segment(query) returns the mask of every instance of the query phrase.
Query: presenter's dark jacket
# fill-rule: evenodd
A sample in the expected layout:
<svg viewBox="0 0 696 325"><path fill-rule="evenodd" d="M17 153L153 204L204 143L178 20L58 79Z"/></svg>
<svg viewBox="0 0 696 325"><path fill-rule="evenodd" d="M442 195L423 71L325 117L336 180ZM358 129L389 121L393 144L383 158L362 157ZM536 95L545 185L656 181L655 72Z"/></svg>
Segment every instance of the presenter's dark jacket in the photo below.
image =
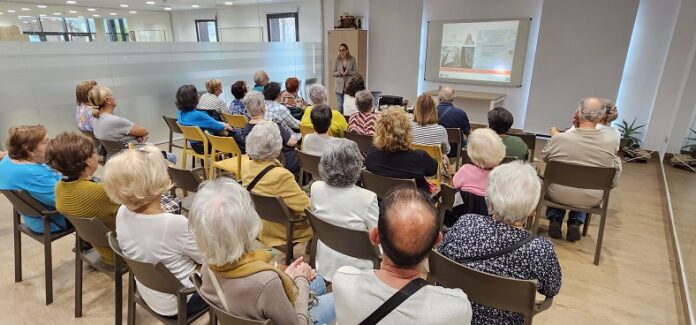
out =
<svg viewBox="0 0 696 325"><path fill-rule="evenodd" d="M425 152L421 150L411 150L395 152L386 152L379 150L373 146L370 150L365 160L365 165L367 170L377 175L394 178L405 179L415 179L418 188L429 192L429 187L425 177L433 176L437 173L438 167L437 161L433 159Z"/></svg>

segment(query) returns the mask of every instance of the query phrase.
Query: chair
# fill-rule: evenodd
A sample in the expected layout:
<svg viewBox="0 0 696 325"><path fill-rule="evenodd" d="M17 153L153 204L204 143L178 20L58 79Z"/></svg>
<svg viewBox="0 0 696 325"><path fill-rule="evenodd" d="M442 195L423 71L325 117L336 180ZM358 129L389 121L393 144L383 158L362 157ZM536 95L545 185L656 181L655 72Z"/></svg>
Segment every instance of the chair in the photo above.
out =
<svg viewBox="0 0 696 325"><path fill-rule="evenodd" d="M95 147L97 147L101 144L99 140L95 137L93 132L89 131L80 130L80 131L84 136L89 138L92 139L93 143L94 143ZM104 152L99 149L100 148L95 148L97 151L99 158L99 159L98 163L102 165L105 163L105 157L100 154Z"/></svg>
<svg viewBox="0 0 696 325"><path fill-rule="evenodd" d="M39 242L44 246L45 290L45 301L46 305L52 304L53 300L52 263L52 242L74 232L74 228L69 228L63 231L54 233L50 233L50 218L60 214L55 210L49 210L33 198L30 194L25 191L9 190L0 190L7 198L13 206L13 226L14 248L15 282L22 282L22 268L21 235L22 233ZM40 234L33 231L21 222L20 215L39 216L43 219L43 225L44 233Z"/></svg>
<svg viewBox="0 0 696 325"><path fill-rule="evenodd" d="M474 123L470 123L470 130L472 131L479 128L486 128L489 126L486 124Z"/></svg>
<svg viewBox="0 0 696 325"><path fill-rule="evenodd" d="M462 145L462 137L461 130L457 128L446 128L447 133L448 137L448 141L451 145L451 150L455 150L456 154L455 158L450 158L450 164L452 159L455 159L455 170L458 170L461 165Z"/></svg>
<svg viewBox="0 0 696 325"><path fill-rule="evenodd" d="M243 166L247 165L249 160L248 156L243 154L237 142L231 137L221 137L212 135L206 132L205 135L212 146L211 155L212 159L209 174L209 179L214 179L215 170L218 169L224 170L234 174L236 180L240 181L242 178L242 174ZM218 153L231 154L231 158L224 159L217 161Z"/></svg>
<svg viewBox="0 0 696 325"><path fill-rule="evenodd" d="M518 160L517 157L511 156L505 156L501 162L501 164L505 164L513 161Z"/></svg>
<svg viewBox="0 0 696 325"><path fill-rule="evenodd" d="M611 167L597 167L583 166L555 161L551 161L547 163L543 179L542 194L536 212L532 228L533 233L537 232L539 221L542 215L542 207L544 206L585 212L588 213L584 226L582 235L586 236L591 219L592 214L599 214L601 218L597 240L594 259L594 264L598 266L599 262L608 209L609 197L613 184L616 169ZM603 190L603 197L599 206L591 208L583 208L564 205L550 200L547 196L548 187L552 184L560 185L587 190Z"/></svg>
<svg viewBox="0 0 696 325"><path fill-rule="evenodd" d="M428 256L429 272L428 279L430 283L450 288L458 288L464 291L471 302L494 308L523 314L525 318L525 324L532 324L533 316L547 309L551 306L554 297L546 297L543 302L535 302L537 280L524 280L507 278L476 270L451 260L433 249Z"/></svg>
<svg viewBox="0 0 696 325"><path fill-rule="evenodd" d="M77 232L75 244L75 317L78 318L82 317L83 262L114 279L115 297L115 324L119 325L122 324L122 275L128 271L127 267L118 255L114 254L114 265L109 265L102 263L100 254L95 250L91 250L83 253L80 249L83 240L95 246L104 247L109 247L107 235L110 231L98 218L83 218L65 215L74 226Z"/></svg>
<svg viewBox="0 0 696 325"><path fill-rule="evenodd" d="M377 175L366 170L362 170L361 175L361 181L364 188L375 193L379 199L386 197L389 192L394 188L403 186L410 187L416 187L415 179L404 179L394 178Z"/></svg>
<svg viewBox="0 0 696 325"><path fill-rule="evenodd" d="M318 240L333 250L346 255L359 259L372 261L375 269L379 269L381 264L379 248L370 242L368 231L354 230L334 225L315 216L309 209L305 209L305 213L313 230L314 238L313 236L310 258L310 266L315 267L317 244Z"/></svg>
<svg viewBox="0 0 696 325"><path fill-rule="evenodd" d="M197 192L200 184L207 179L204 168L200 167L192 170L182 169L169 166L168 168L168 172L172 180L174 186L171 194L176 197L175 192L176 188L182 189L184 196L181 200L183 210L189 211L194 195L187 196L188 192Z"/></svg>
<svg viewBox="0 0 696 325"><path fill-rule="evenodd" d="M173 134L175 133L179 134L183 134L183 133L180 127L178 126L176 118L170 117L164 115L162 116L167 125L169 129L169 133L168 152L172 152L173 148L174 147L178 148L183 149L183 147L174 143Z"/></svg>
<svg viewBox="0 0 696 325"><path fill-rule="evenodd" d="M302 125L300 125L300 131L302 139L308 134L310 134L315 133L315 129L313 127Z"/></svg>
<svg viewBox="0 0 696 325"><path fill-rule="evenodd" d="M280 197L274 197L257 194L251 192L250 194L255 206L256 210L261 218L264 220L284 225L286 229L286 243L285 251L286 257L285 262L288 266L293 260L294 233L295 225L301 223L306 222L307 218L305 217L296 217L288 208Z"/></svg>
<svg viewBox="0 0 696 325"><path fill-rule="evenodd" d="M193 272L189 278L194 285L195 289L204 301L210 306L211 316L210 324L215 325L219 323L222 325L270 325L275 324L270 320L255 320L231 314L218 307L206 298L201 291L202 283L200 274Z"/></svg>
<svg viewBox="0 0 696 325"><path fill-rule="evenodd" d="M469 157L467 149L462 149L461 156L462 154L462 165L465 164L470 164L474 165L474 164L470 157ZM501 164L504 164L513 161L517 160L517 158L513 156L505 156L501 162Z"/></svg>
<svg viewBox="0 0 696 325"><path fill-rule="evenodd" d="M373 144L373 136L369 135L360 134L352 132L346 132L345 134L345 138L354 141L358 146L359 150L363 153L368 153L370 149Z"/></svg>
<svg viewBox="0 0 696 325"><path fill-rule="evenodd" d="M410 148L414 150L421 150L426 152L431 158L435 159L438 163L438 169L436 174L434 178L435 182L435 185L439 188L442 183L442 173L444 169L443 155L441 145L423 145L419 144L411 143Z"/></svg>
<svg viewBox="0 0 696 325"><path fill-rule="evenodd" d="M104 140L98 139L101 144L105 149L107 154L104 160L106 162L108 159L121 152L123 150L128 148L125 144L120 141L114 141Z"/></svg>
<svg viewBox="0 0 696 325"><path fill-rule="evenodd" d="M305 179L305 173L311 175L312 179L317 180L322 180L319 171L319 167L320 157L308 154L298 149L295 149L298 157L300 168L300 185L302 186L306 185L304 181Z"/></svg>
<svg viewBox="0 0 696 325"><path fill-rule="evenodd" d="M439 224L442 225L444 221L446 212L452 212L455 200L455 197L457 190L451 186L447 184L443 184L440 190L441 190L440 194L441 198L441 204L439 208Z"/></svg>
<svg viewBox="0 0 696 325"><path fill-rule="evenodd" d="M128 299L128 325L134 325L136 314L136 304L138 304L156 318L160 321L166 324L177 324L179 325L190 324L204 314L208 312L208 307L188 317L187 316L187 297L195 292L195 288L190 288L184 287L180 281L173 275L161 261L156 263L150 263L133 260L125 256L120 247L114 232L110 231L108 234L108 239L109 245L114 252L127 263L129 268ZM178 310L177 317L173 318L160 315L150 308L140 295L136 287L135 279L136 277L141 284L152 289L163 293L175 295L177 299L177 304Z"/></svg>
<svg viewBox="0 0 696 325"><path fill-rule="evenodd" d="M208 158L210 158L209 143L207 138L199 126L186 126L182 125L177 122L177 124L181 129L184 136L184 141L182 159L182 168L186 169L186 161L187 155L192 155L192 167L195 167L195 159L197 158L203 161L203 166L207 174L208 172ZM190 141L202 142L203 154L200 154L191 148L189 148L190 144Z"/></svg>
<svg viewBox="0 0 696 325"><path fill-rule="evenodd" d="M248 120L246 116L242 115L236 115L224 113L222 113L223 116L225 120L231 127L236 128L244 128L248 122Z"/></svg>
<svg viewBox="0 0 696 325"><path fill-rule="evenodd" d="M520 137L525 143L527 146L529 150L528 159L529 163L534 162L534 158L536 146L536 134L532 133L524 132L517 133L515 132L510 132L509 135Z"/></svg>

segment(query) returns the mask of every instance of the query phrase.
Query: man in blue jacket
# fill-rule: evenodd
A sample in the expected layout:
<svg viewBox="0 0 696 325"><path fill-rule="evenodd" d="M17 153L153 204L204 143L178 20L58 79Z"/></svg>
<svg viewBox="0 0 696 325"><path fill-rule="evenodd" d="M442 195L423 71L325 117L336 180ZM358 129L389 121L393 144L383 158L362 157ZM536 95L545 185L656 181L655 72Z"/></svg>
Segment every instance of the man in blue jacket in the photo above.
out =
<svg viewBox="0 0 696 325"><path fill-rule="evenodd" d="M471 129L467 115L463 110L456 107L452 103L455 97L455 94L453 88L449 86L441 86L438 93L439 103L437 108L438 110L438 114L439 124L446 128L459 128L462 134L462 139L466 138L470 133ZM456 154L456 150L450 150L449 156L454 157ZM463 148L467 142L463 139L462 143ZM455 145L454 143L450 143L451 147Z"/></svg>

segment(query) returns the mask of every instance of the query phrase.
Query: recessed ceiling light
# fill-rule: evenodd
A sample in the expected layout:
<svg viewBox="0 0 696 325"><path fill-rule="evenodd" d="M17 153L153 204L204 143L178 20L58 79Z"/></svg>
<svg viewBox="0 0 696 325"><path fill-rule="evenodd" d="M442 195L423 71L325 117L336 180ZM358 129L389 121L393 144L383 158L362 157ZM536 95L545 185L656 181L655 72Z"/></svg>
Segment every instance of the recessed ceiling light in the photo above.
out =
<svg viewBox="0 0 696 325"><path fill-rule="evenodd" d="M130 7L126 4L120 4L120 7L126 8Z"/></svg>
<svg viewBox="0 0 696 325"><path fill-rule="evenodd" d="M74 10L73 10L71 10L68 12L74 14L78 12Z"/></svg>
<svg viewBox="0 0 696 325"><path fill-rule="evenodd" d="M46 17L48 15L44 14L41 14L38 16L42 17Z"/></svg>
<svg viewBox="0 0 696 325"><path fill-rule="evenodd" d="M173 10L172 9L171 7L165 7L164 10L169 11Z"/></svg>
<svg viewBox="0 0 696 325"><path fill-rule="evenodd" d="M153 1L147 1L146 4L150 5L154 5L156 3Z"/></svg>
<svg viewBox="0 0 696 325"><path fill-rule="evenodd" d="M93 8L89 8L88 7L87 11L93 12L97 10Z"/></svg>
<svg viewBox="0 0 696 325"><path fill-rule="evenodd" d="M0 11L0 15L3 15L5 13L1 12Z"/></svg>
<svg viewBox="0 0 696 325"><path fill-rule="evenodd" d="M99 17L101 16L97 14L95 14L91 16L95 17Z"/></svg>
<svg viewBox="0 0 696 325"><path fill-rule="evenodd" d="M113 16L117 15L117 14L112 12L112 13L109 14Z"/></svg>
<svg viewBox="0 0 696 325"><path fill-rule="evenodd" d="M22 11L30 11L30 9L28 8L21 8Z"/></svg>
<svg viewBox="0 0 696 325"><path fill-rule="evenodd" d="M193 8L199 8L199 5L193 4L195 5L190 6Z"/></svg>
<svg viewBox="0 0 696 325"><path fill-rule="evenodd" d="M8 13L14 13L17 11L13 10L9 9L11 10L7 10Z"/></svg>
<svg viewBox="0 0 696 325"><path fill-rule="evenodd" d="M78 2L71 0L66 1L67 4L75 4Z"/></svg>
<svg viewBox="0 0 696 325"><path fill-rule="evenodd" d="M62 13L58 12L54 12L53 15L62 15Z"/></svg>
<svg viewBox="0 0 696 325"><path fill-rule="evenodd" d="M84 19L84 16L79 16L76 18Z"/></svg>
<svg viewBox="0 0 696 325"><path fill-rule="evenodd" d="M226 5L230 5L234 4L230 1L228 1L223 3Z"/></svg>
<svg viewBox="0 0 696 325"><path fill-rule="evenodd" d="M131 14L137 14L137 11L132 10L128 12Z"/></svg>
<svg viewBox="0 0 696 325"><path fill-rule="evenodd" d="M48 7L45 5L37 5L37 8L43 8L41 9L46 8Z"/></svg>

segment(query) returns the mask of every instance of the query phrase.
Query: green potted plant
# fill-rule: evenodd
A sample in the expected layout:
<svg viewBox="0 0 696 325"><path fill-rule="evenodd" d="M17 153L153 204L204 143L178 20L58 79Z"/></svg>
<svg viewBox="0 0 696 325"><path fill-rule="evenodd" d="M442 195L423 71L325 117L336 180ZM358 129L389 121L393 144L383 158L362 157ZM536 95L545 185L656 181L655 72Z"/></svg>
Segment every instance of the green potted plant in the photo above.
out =
<svg viewBox="0 0 696 325"><path fill-rule="evenodd" d="M690 155L691 157L696 159L696 143L692 143L690 144L684 145L681 149L681 153L684 154ZM689 128L690 132L687 138L685 138L686 142L692 141L696 141L696 138L691 136L696 135L696 130L692 129L694 128Z"/></svg>
<svg viewBox="0 0 696 325"><path fill-rule="evenodd" d="M644 124L640 125L636 125L636 117L630 124L624 119L618 126L621 136L619 147L619 151L625 153L623 154L631 159L628 161L636 161L647 162L651 157L649 152L641 149L642 141L638 138L642 133L641 129L646 126Z"/></svg>
<svg viewBox="0 0 696 325"><path fill-rule="evenodd" d="M670 161L673 167L680 168L684 169L689 171L696 172L696 143L687 144L689 141L696 141L696 138L692 136L696 133L696 132L693 128L689 128L690 132L686 139L687 145L682 146L680 154L673 155Z"/></svg>

